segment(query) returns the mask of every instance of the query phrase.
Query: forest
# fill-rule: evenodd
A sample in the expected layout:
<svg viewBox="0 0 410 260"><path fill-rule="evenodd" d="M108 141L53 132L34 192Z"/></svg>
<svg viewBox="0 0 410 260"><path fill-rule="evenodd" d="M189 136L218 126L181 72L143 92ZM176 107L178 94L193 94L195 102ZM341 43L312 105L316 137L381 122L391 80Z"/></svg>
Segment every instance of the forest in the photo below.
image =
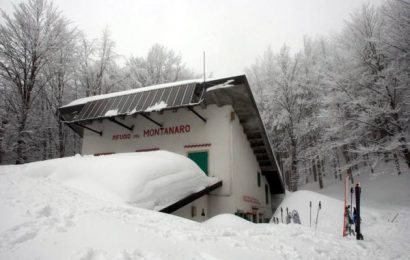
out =
<svg viewBox="0 0 410 260"><path fill-rule="evenodd" d="M244 64L245 70L282 169L287 190L296 191L299 185L314 181L323 188L323 176L330 173L337 179L341 179L344 173L352 174L362 165L373 169L374 163L381 160L395 162L397 174L401 174L401 167L410 167L409 136L410 100L410 3L403 0L388 0L378 7L368 4L353 12L346 21L342 30L335 35L303 36L303 48L293 51L285 44L277 53L267 46L255 60L254 64ZM74 26L50 0L29 0L15 6L13 14L1 11L0 36L0 164L16 164L74 155L80 151L80 138L61 121L58 108L78 98L192 78L199 78L200 74L192 70L183 62L181 54L161 44L154 44L143 57L125 57L116 53L115 44L107 27L98 39L91 39L83 32Z"/></svg>

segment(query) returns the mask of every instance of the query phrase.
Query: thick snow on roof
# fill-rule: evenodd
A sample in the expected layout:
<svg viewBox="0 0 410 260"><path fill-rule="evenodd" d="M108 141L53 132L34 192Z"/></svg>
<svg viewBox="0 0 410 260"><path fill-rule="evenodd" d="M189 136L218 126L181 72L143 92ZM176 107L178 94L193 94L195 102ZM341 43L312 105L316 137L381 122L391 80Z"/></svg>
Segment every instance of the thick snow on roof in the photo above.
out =
<svg viewBox="0 0 410 260"><path fill-rule="evenodd" d="M177 201L214 183L216 179L207 177L196 164L186 157L177 154L164 151L155 151L153 152L128 153L100 156L77 156L31 163L17 167L22 174L33 177L43 177L53 179L100 199L121 203L127 203L143 208L159 210Z"/></svg>

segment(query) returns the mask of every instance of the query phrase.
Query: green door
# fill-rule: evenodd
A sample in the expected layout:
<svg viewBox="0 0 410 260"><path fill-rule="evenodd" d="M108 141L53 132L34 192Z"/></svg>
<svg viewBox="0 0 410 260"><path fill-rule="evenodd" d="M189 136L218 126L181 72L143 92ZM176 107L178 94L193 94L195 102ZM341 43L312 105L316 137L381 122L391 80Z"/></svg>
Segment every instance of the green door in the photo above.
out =
<svg viewBox="0 0 410 260"><path fill-rule="evenodd" d="M206 151L204 152L189 152L188 154L188 158L189 158L195 162L205 173L207 176L208 174L208 152Z"/></svg>

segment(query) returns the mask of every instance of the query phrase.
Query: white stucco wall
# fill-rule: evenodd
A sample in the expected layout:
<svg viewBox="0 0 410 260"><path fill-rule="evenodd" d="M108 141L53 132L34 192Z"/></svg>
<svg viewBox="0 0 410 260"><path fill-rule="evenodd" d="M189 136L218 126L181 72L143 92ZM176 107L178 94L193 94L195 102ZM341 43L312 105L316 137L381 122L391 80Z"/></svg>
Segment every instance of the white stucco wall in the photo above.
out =
<svg viewBox="0 0 410 260"><path fill-rule="evenodd" d="M230 189L230 184L228 164L225 161L225 156L229 151L227 144L228 134L229 115L231 110L229 106L223 107L209 106L205 109L195 108L201 115L208 119L206 123L204 122L190 111L186 109L180 109L176 112L170 111L166 111L162 114L156 112L151 113L150 117L158 122L162 123L164 128L174 126L182 126L189 125L191 130L187 133L183 133L168 135L144 137L144 131L161 128L140 115L136 117L129 116L123 120L117 119L119 121L127 125L134 125L134 129L132 132L112 122L105 120L101 123L95 121L90 127L103 131L103 136L100 136L85 129L83 141L82 154L133 152L137 150L157 148L185 155L191 151L209 151L208 155L209 165L209 176L216 176L223 180L223 187L219 190L218 194L227 194ZM194 145L196 144L211 144L211 147L184 148L185 145ZM130 135L131 139L121 139L113 140L113 135Z"/></svg>
<svg viewBox="0 0 410 260"><path fill-rule="evenodd" d="M233 110L231 106L218 107L213 104L204 109L195 106L196 111L208 120L205 123L188 109L180 109L176 112L172 111L166 111L162 113L154 112L150 114L151 118L162 124L164 128L176 126L189 126L189 132L185 131L181 133L165 135L151 136L146 136L149 131L153 133L156 128L158 132L159 127L140 115L136 117L129 116L124 119L116 119L127 125L135 125L132 132L110 121L94 122L91 127L104 132L102 137L85 129L82 152L84 154L132 152L139 150L157 148L181 154L186 156L189 151L208 151L208 166L209 176L215 176L223 181L223 186L209 195L199 199L179 210L174 214L185 217L191 218L191 207L196 206L198 215L192 219L200 221L222 213L233 213L237 210L251 211L253 206L258 206L258 213L263 212L266 216L272 213L265 203L265 178L261 176L261 187L257 187L257 174L259 167L250 146L237 117L231 122L231 114ZM261 202L257 205L244 201L243 196L249 196ZM200 216L203 208L205 208L206 217ZM210 143L210 146L192 147L194 145L201 145Z"/></svg>
<svg viewBox="0 0 410 260"><path fill-rule="evenodd" d="M234 176L232 185L233 189L235 210L239 210L246 213L252 213L257 214L259 221L259 214L263 214L263 218L270 218L272 214L270 188L269 186L268 198L268 203L266 203L265 189L265 185L268 185L266 178L262 176L260 168L249 142L237 117L232 123L232 137L233 147L232 151L233 159L233 166ZM258 171L260 174L260 186L258 186Z"/></svg>

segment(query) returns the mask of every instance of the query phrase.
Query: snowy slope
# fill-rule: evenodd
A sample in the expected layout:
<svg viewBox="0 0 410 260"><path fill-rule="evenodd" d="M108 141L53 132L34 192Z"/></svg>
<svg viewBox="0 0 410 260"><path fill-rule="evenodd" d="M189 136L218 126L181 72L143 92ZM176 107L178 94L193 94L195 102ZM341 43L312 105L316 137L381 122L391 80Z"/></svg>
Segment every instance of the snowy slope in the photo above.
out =
<svg viewBox="0 0 410 260"><path fill-rule="evenodd" d="M304 225L264 224L253 224L228 214L217 216L204 223L197 223L174 216L139 208L112 200L104 200L66 184L58 178L35 177L19 172L13 166L0 169L0 249L0 259L159 259L373 259L409 259L410 209L405 203L409 198L408 189L410 182L410 174L406 173L394 179L380 176L368 181L362 180L363 189L370 192L371 187L387 186L386 191L397 190L399 195L394 195L395 199L383 208L367 206L363 213L363 227L364 241L357 241L351 237L341 238L341 227L338 219L340 200L318 193L306 191L289 194L283 203L291 209L298 207ZM306 200L322 200L323 206L317 230L306 225L306 217L302 208L306 208ZM386 222L392 207L401 213L394 223Z"/></svg>
<svg viewBox="0 0 410 260"><path fill-rule="evenodd" d="M365 167L359 170L362 174L354 176L354 182L360 182L362 189L361 198L362 206L361 210L362 226L362 232L366 241L356 242L358 246L362 246L369 250L363 258L369 259L373 257L376 259L410 259L410 207L410 172L406 169L402 175L397 175L393 165L385 165L383 164L378 166L374 174L370 174ZM303 226L310 227L313 231L315 228L315 223L319 200L323 206L319 213L319 218L317 230L323 231L330 234L341 236L343 227L344 187L344 183L329 176L327 182L327 186L323 189L319 189L317 183L311 183L303 187L299 191L292 193L288 193L275 213L274 216L281 220L280 207L284 210L284 217L286 213L287 206L290 211L295 209L299 212L301 220ZM310 221L310 211L309 204L312 200L312 212ZM344 240L354 240L354 237L348 237ZM351 200L350 193L348 197L349 205ZM397 216L393 223L390 222Z"/></svg>

